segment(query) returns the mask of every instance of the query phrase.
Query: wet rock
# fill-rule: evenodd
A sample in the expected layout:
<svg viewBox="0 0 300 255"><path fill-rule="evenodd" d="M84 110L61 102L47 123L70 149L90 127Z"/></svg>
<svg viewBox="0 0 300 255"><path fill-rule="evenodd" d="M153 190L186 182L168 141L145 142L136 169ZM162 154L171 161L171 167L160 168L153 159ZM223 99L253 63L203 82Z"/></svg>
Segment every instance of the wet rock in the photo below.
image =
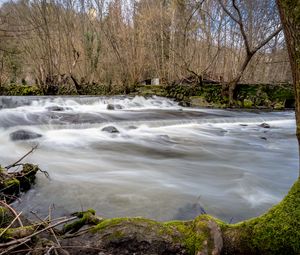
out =
<svg viewBox="0 0 300 255"><path fill-rule="evenodd" d="M260 127L265 128L270 128L270 125L266 123L263 123L259 125Z"/></svg>
<svg viewBox="0 0 300 255"><path fill-rule="evenodd" d="M178 105L184 107L189 107L190 105L190 103L186 101L181 101L181 103L180 101Z"/></svg>
<svg viewBox="0 0 300 255"><path fill-rule="evenodd" d="M267 139L266 137L260 137L260 139L264 140L268 140Z"/></svg>
<svg viewBox="0 0 300 255"><path fill-rule="evenodd" d="M18 130L14 132L13 131L10 135L10 139L13 141L24 140L29 140L36 139L42 137L42 135L31 131L25 130Z"/></svg>
<svg viewBox="0 0 300 255"><path fill-rule="evenodd" d="M101 130L109 133L119 133L119 130L113 126L109 126L105 127Z"/></svg>
<svg viewBox="0 0 300 255"><path fill-rule="evenodd" d="M124 108L120 105L118 104L108 104L107 106L107 110L119 110Z"/></svg>
<svg viewBox="0 0 300 255"><path fill-rule="evenodd" d="M56 106L50 106L45 108L49 111L54 111L59 112L67 110L71 110L73 108L68 107Z"/></svg>
<svg viewBox="0 0 300 255"><path fill-rule="evenodd" d="M249 125L246 124L240 124L240 126L245 127Z"/></svg>
<svg viewBox="0 0 300 255"><path fill-rule="evenodd" d="M134 130L132 129L137 129L137 127L135 126L129 126L128 129Z"/></svg>

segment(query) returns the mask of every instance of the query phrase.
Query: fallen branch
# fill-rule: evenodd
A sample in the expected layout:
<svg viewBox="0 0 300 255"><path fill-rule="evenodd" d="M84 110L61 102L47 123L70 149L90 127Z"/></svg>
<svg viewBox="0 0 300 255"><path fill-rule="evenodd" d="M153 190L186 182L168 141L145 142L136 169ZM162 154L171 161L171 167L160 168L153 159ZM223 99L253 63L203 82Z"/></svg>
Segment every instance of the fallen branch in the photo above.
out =
<svg viewBox="0 0 300 255"><path fill-rule="evenodd" d="M12 226L17 219L19 219L19 218L22 213L21 211L8 226L0 233L0 239L4 233Z"/></svg>
<svg viewBox="0 0 300 255"><path fill-rule="evenodd" d="M14 209L6 203L5 202L0 200L0 204L9 209L12 213L17 219L19 223L20 227L23 227L23 224L21 220L18 216L18 215Z"/></svg>
<svg viewBox="0 0 300 255"><path fill-rule="evenodd" d="M1 248L17 244L23 244L27 242L33 237L39 234L48 230L48 229L53 228L57 226L73 220L77 218L78 217L72 217L58 222L45 228L38 231L30 235L23 238L11 241L6 243L0 244L0 248Z"/></svg>
<svg viewBox="0 0 300 255"><path fill-rule="evenodd" d="M7 170L13 167L18 166L19 161L20 162L29 155L36 149L37 149L38 145L33 146L35 147L31 147L33 148L18 160L12 164L5 167Z"/></svg>

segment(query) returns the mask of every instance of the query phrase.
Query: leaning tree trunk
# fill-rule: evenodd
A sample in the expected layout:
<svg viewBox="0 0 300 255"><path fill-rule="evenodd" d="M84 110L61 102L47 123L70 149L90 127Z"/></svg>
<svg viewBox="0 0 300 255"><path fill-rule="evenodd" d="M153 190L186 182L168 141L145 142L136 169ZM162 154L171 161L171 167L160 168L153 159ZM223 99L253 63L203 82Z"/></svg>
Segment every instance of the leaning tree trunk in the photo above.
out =
<svg viewBox="0 0 300 255"><path fill-rule="evenodd" d="M286 42L288 49L289 56L293 77L294 91L295 89L296 113L297 135L299 146L300 147L300 11L299 13L300 5L300 0L293 1L287 0L277 0L277 2L281 19L283 25ZM300 157L300 149L299 150L299 159ZM299 175L300 173L300 165L299 167Z"/></svg>
<svg viewBox="0 0 300 255"><path fill-rule="evenodd" d="M236 224L223 226L223 231L224 245L223 254L276 254L300 254L300 179L298 178L286 197L277 205L272 208L262 216ZM297 136L299 145L300 145L300 11L300 1L282 0L277 0L277 2L284 30L292 71L294 87L295 91Z"/></svg>
<svg viewBox="0 0 300 255"><path fill-rule="evenodd" d="M228 83L228 92L229 102L229 106L233 106L235 102L236 98L236 90L237 86L243 75L246 69L252 58L255 53L249 52L248 52L240 69L238 73L234 79Z"/></svg>

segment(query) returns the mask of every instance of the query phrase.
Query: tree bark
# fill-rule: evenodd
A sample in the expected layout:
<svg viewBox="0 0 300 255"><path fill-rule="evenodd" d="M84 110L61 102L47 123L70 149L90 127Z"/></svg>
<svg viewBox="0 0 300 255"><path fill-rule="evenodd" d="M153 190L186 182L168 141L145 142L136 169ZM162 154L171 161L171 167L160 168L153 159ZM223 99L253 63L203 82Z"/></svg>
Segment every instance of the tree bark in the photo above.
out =
<svg viewBox="0 0 300 255"><path fill-rule="evenodd" d="M281 19L284 30L285 37L288 50L290 63L292 71L294 88L295 92L295 99L296 103L295 107L296 119L297 130L296 132L298 140L299 148L300 148L300 15L299 11L300 5L300 1L281 0L277 0L277 2ZM299 163L299 176L300 174L300 161ZM299 150L299 160L300 158L300 149Z"/></svg>
<svg viewBox="0 0 300 255"><path fill-rule="evenodd" d="M243 39L245 49L246 53L246 56L240 69L238 73L234 79L227 84L229 85L223 87L226 91L228 88L229 103L229 107L234 105L236 89L238 83L242 77L246 69L252 58L256 53L258 51L277 35L279 34L283 27L279 27L265 38L265 39L261 41L255 46L252 45L251 36L253 35L247 35L245 28L245 25L243 20L242 13L235 0L230 1L237 14L237 17L232 14L227 8L222 0L218 0L221 6L224 11L239 27L240 32ZM226 94L226 92L222 90L222 94Z"/></svg>

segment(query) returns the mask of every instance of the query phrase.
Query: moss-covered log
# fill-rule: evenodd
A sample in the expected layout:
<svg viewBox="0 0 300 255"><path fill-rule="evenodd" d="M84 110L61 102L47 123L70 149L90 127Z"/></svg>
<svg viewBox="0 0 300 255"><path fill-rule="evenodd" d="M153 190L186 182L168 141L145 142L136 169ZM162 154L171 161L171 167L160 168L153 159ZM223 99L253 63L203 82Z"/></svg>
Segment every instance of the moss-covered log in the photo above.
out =
<svg viewBox="0 0 300 255"><path fill-rule="evenodd" d="M259 217L236 224L232 225L223 225L224 248L223 253L226 254L268 254L272 255L279 254L283 255L300 254L300 181L297 181L293 186L287 196L277 205L270 209L270 211Z"/></svg>
<svg viewBox="0 0 300 255"><path fill-rule="evenodd" d="M221 231L215 219L206 215L202 215L191 221L175 221L162 223L143 218L121 218L107 219L103 220L95 226L90 229L82 235L61 240L62 246L67 246L72 248L66 250L71 254L83 254L88 248L87 246L95 248L94 253L90 250L88 254L97 254L98 250L102 251L106 254L193 254L220 254L223 243L221 235Z"/></svg>

